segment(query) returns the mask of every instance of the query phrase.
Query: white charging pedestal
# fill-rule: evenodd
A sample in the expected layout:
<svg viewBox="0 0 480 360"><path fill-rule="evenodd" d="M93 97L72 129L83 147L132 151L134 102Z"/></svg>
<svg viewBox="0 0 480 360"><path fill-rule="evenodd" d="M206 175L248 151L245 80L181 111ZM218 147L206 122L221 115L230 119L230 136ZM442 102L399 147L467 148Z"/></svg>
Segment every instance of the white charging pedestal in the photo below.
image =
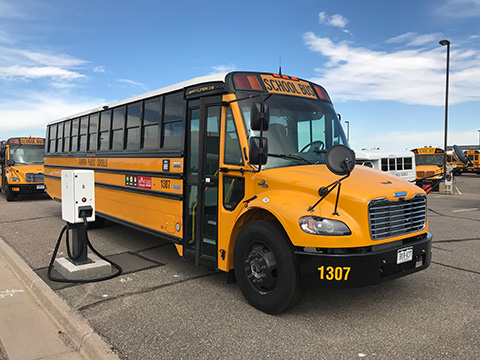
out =
<svg viewBox="0 0 480 360"><path fill-rule="evenodd" d="M73 259L69 257L55 259L54 269L64 277L69 280L86 280L107 275L111 273L111 264L94 254L87 255L87 229L84 223L84 216L89 223L95 220L94 170L61 170L61 177L62 209L62 219L72 225L72 254L77 258Z"/></svg>

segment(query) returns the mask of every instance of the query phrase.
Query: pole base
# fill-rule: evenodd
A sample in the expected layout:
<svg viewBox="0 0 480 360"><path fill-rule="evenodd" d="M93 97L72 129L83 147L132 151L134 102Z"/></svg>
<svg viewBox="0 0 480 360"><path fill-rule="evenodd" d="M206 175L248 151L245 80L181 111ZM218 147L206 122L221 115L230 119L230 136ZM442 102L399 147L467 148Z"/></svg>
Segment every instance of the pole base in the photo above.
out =
<svg viewBox="0 0 480 360"><path fill-rule="evenodd" d="M75 265L67 258L60 258L56 259L54 265L54 269L65 278L68 280L88 280L104 276L111 274L111 264L94 254L90 254L89 257L90 262L85 264L79 265Z"/></svg>

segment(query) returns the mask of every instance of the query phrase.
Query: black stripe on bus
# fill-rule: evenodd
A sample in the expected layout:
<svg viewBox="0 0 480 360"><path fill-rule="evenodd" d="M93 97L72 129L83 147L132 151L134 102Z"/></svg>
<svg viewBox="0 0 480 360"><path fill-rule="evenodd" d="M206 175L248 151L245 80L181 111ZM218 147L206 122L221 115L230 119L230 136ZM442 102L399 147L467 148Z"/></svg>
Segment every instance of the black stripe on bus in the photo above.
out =
<svg viewBox="0 0 480 360"><path fill-rule="evenodd" d="M144 158L148 157L155 158L183 158L183 151L159 152L131 152L127 153L125 152L119 151L117 152L76 152L72 153L68 152L64 153L47 153L46 156L48 158L66 158L64 157L73 158L116 158L120 157L125 158Z"/></svg>
<svg viewBox="0 0 480 360"><path fill-rule="evenodd" d="M132 228L157 236L165 240L178 244L182 244L182 239L176 236L172 235L147 227L125 220L109 215L103 213L98 211L95 212L100 216L110 220Z"/></svg>
<svg viewBox="0 0 480 360"><path fill-rule="evenodd" d="M95 186L107 188L119 191L123 191L135 193L145 195L165 198L170 199L183 201L183 194L177 194L165 192L156 191L156 190L141 189L134 187L115 185L105 183L95 182ZM61 177L52 175L44 175L45 177L53 179L60 180L61 182Z"/></svg>
<svg viewBox="0 0 480 360"><path fill-rule="evenodd" d="M107 168L87 167L78 166L58 165L50 165L44 164L44 168L61 169L69 169L90 170L94 170L95 172L106 173L113 173L125 175L138 175L154 177L161 177L175 179L183 179L183 173L178 173L155 171L134 170L120 169L111 169Z"/></svg>

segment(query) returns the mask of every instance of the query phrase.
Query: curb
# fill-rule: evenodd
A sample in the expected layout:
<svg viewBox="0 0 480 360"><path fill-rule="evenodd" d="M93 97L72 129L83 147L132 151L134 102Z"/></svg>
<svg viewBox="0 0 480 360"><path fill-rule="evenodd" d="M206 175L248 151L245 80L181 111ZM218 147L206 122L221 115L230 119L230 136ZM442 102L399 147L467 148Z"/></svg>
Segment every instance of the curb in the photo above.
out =
<svg viewBox="0 0 480 360"><path fill-rule="evenodd" d="M119 356L116 355L111 348L87 323L76 310L70 308L68 304L62 299L31 269L16 251L7 244L1 236L0 239L0 252L14 271L34 297L47 311L50 316L57 324L61 326L70 337L72 341L79 350L79 354L89 359L96 360L118 360Z"/></svg>

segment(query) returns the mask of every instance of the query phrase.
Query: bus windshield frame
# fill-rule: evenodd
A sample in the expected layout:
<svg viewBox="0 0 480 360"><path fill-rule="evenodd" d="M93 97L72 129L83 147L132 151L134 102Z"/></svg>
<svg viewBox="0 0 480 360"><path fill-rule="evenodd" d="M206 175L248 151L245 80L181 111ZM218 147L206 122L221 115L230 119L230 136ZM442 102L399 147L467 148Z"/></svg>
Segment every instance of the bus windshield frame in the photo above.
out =
<svg viewBox="0 0 480 360"><path fill-rule="evenodd" d="M18 145L10 145L9 154L9 158L14 161L15 165L39 165L44 163L44 145L38 145L20 144Z"/></svg>
<svg viewBox="0 0 480 360"><path fill-rule="evenodd" d="M415 157L416 164L417 166L428 165L436 165L440 167L444 166L443 165L445 153L437 153L435 154L416 154Z"/></svg>
<svg viewBox="0 0 480 360"><path fill-rule="evenodd" d="M270 120L269 129L263 132L263 136L268 139L269 157L266 165L262 167L263 169L313 164L325 164L325 154L330 147L340 144L349 146L343 129L336 113L331 103L319 100L287 95L273 94L265 94L265 104L269 105L270 113ZM247 137L260 135L260 131L253 131L250 127L250 115L251 103L261 101L257 93L243 92L237 92L237 98L242 99L238 102L242 115Z"/></svg>

